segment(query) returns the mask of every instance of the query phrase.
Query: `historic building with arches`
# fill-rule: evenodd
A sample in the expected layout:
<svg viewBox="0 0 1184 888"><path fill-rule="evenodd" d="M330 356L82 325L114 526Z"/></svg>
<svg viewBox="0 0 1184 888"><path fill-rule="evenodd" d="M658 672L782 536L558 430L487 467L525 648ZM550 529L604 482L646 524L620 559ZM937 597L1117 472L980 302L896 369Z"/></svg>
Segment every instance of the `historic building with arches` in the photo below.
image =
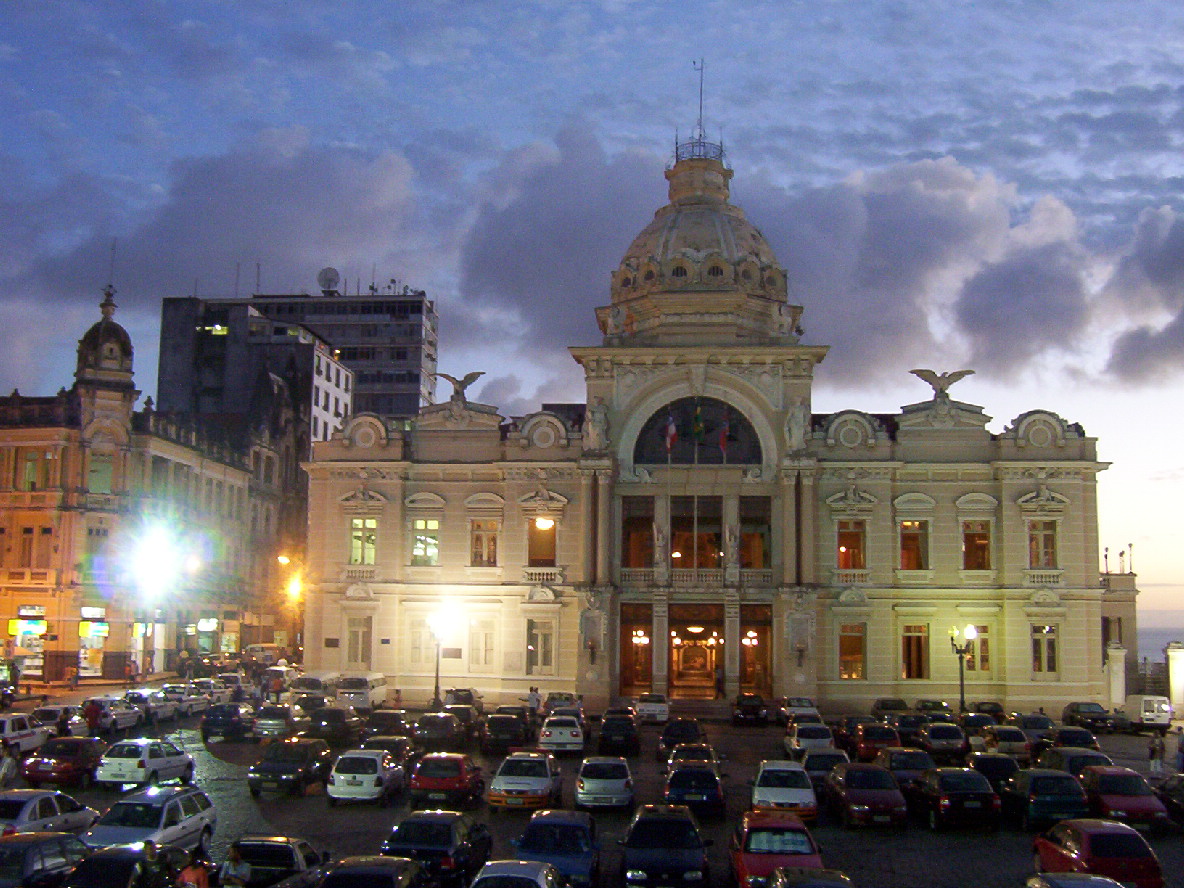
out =
<svg viewBox="0 0 1184 888"><path fill-rule="evenodd" d="M1121 696L1125 659L1136 651L1133 577L1118 583L1098 573L1097 444L1079 426L1043 409L1027 412L992 434L984 409L952 398L949 388L964 374L916 371L931 395L892 413L813 413L810 390L828 349L803 343L802 307L790 301L786 275L760 231L728 200L731 172L718 145L699 139L680 144L668 170L669 201L635 239L611 277L610 304L596 310L602 342L569 350L586 374L586 403L549 405L529 416L508 419L465 396L476 375L455 381L451 400L425 408L409 427L369 413L353 416L309 461L310 493L306 618L306 666L381 670L409 704L430 699L437 686L475 686L494 698L517 699L530 687L579 691L592 708L651 689L693 699L753 689L766 695L810 695L831 711L864 711L876 696L957 700L961 670L968 700L997 700L1013 710Z"/></svg>

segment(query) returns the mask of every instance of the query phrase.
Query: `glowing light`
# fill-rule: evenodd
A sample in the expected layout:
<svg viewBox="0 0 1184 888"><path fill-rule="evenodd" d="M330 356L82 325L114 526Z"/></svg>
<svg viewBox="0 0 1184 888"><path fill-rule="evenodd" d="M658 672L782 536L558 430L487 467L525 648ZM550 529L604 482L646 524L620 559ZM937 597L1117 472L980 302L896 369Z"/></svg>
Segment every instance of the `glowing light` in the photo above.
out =
<svg viewBox="0 0 1184 888"><path fill-rule="evenodd" d="M695 625L697 626L687 626L685 630L692 634L699 634L705 631L704 627Z"/></svg>
<svg viewBox="0 0 1184 888"><path fill-rule="evenodd" d="M555 521L551 518L543 516L535 517L534 524L535 528L542 531L551 530L555 525Z"/></svg>
<svg viewBox="0 0 1184 888"><path fill-rule="evenodd" d="M682 557L682 553L678 551L674 551L670 554L672 558L680 558Z"/></svg>

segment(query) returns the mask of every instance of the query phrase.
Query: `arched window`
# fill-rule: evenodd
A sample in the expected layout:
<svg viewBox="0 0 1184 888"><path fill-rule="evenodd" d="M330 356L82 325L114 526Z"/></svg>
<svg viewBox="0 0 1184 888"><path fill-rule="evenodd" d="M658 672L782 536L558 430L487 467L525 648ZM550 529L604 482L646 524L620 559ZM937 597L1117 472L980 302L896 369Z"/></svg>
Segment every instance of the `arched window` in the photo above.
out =
<svg viewBox="0 0 1184 888"><path fill-rule="evenodd" d="M708 270L708 275L711 277L724 277L724 270L721 266L717 265L711 265Z"/></svg>
<svg viewBox="0 0 1184 888"><path fill-rule="evenodd" d="M680 265L673 268L671 273L672 277L679 278L683 278L687 277L687 269L683 266Z"/></svg>
<svg viewBox="0 0 1184 888"><path fill-rule="evenodd" d="M693 464L716 465L724 464L749 465L762 463L759 439L752 425L740 411L723 401L705 397L691 397L677 400L661 408L647 420L636 441L634 451L634 464Z"/></svg>

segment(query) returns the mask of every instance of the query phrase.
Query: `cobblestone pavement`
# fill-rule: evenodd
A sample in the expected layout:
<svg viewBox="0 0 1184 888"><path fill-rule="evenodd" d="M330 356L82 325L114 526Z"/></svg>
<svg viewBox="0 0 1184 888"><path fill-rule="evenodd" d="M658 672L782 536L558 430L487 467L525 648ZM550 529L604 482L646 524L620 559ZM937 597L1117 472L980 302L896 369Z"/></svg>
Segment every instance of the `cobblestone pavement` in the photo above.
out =
<svg viewBox="0 0 1184 888"><path fill-rule="evenodd" d="M951 888L1020 886L1033 869L1030 836L1009 825L995 834L976 831L954 831L934 834L915 821L905 831L844 830L825 817L813 830L828 866L846 871L860 888ZM258 800L250 798L245 781L246 768L259 755L259 747L252 743L201 742L195 718L159 728L196 757L198 782L214 800L219 819L212 852L220 862L230 841L249 831L302 836L337 856L372 852L406 812L406 807L379 808L371 804L344 804L330 809L319 785L302 798L267 795ZM739 728L716 724L707 726L710 738L725 757L728 816L703 825L712 841L713 885L729 885L726 858L728 834L748 802L750 780L760 759L781 757L781 728ZM597 814L602 840L602 886L620 885L618 840L629 821L626 813ZM644 728L642 754L631 759L639 801L659 801L661 780L653 755L658 729ZM494 837L494 857L511 856L510 839L518 835L528 815L524 811L490 815L484 806L474 813L489 824ZM1099 741L1116 762L1146 773L1146 737L1104 736ZM1151 838L1171 885L1184 883L1184 844L1179 833ZM101 810L115 801L115 793L92 790L75 795ZM570 807L578 756L564 759L567 796L565 804ZM483 762L487 769L497 766L497 760Z"/></svg>

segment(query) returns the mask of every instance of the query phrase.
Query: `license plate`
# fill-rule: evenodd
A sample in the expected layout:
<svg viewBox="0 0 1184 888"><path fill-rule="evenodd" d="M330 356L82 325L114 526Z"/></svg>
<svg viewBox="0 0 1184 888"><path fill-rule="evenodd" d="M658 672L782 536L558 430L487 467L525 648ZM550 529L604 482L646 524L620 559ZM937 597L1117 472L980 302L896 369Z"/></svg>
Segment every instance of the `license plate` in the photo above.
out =
<svg viewBox="0 0 1184 888"><path fill-rule="evenodd" d="M706 796L702 794L689 794L685 796L686 800L691 801L702 801L706 799Z"/></svg>
<svg viewBox="0 0 1184 888"><path fill-rule="evenodd" d="M523 799L519 798L507 798L505 802L509 805L523 805Z"/></svg>
<svg viewBox="0 0 1184 888"><path fill-rule="evenodd" d="M964 806L968 809L976 809L981 808L982 804L980 801L967 801Z"/></svg>
<svg viewBox="0 0 1184 888"><path fill-rule="evenodd" d="M268 780L263 782L262 786L274 788L279 786L280 782L277 780Z"/></svg>
<svg viewBox="0 0 1184 888"><path fill-rule="evenodd" d="M873 822L880 823L886 823L890 822L891 818L889 815L873 815Z"/></svg>
<svg viewBox="0 0 1184 888"><path fill-rule="evenodd" d="M351 779L347 781L347 785L352 786L361 786L363 781L355 779Z"/></svg>
<svg viewBox="0 0 1184 888"><path fill-rule="evenodd" d="M442 800L446 798L446 793L438 792L433 792L428 794L428 798L432 800Z"/></svg>

